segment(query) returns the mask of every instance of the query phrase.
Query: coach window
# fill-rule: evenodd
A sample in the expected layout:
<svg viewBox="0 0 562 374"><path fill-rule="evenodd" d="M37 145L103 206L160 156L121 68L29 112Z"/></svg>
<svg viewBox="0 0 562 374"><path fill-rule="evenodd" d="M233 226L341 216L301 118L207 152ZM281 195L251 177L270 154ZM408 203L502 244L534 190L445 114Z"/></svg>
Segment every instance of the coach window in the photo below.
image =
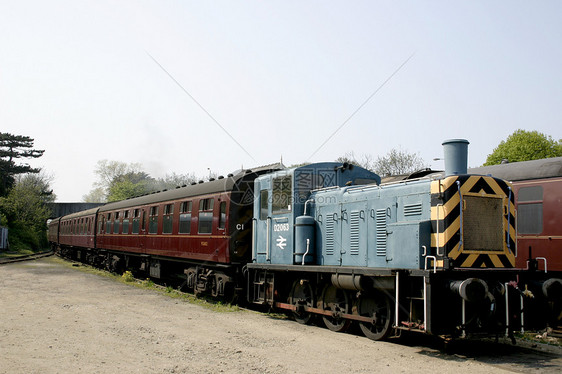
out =
<svg viewBox="0 0 562 374"><path fill-rule="evenodd" d="M163 219L163 234L170 234L172 233L173 221L173 211L174 205L172 204L168 204L164 206Z"/></svg>
<svg viewBox="0 0 562 374"><path fill-rule="evenodd" d="M150 208L149 223L149 234L156 234L158 230L158 206L154 206Z"/></svg>
<svg viewBox="0 0 562 374"><path fill-rule="evenodd" d="M107 217L105 232L106 234L110 234L111 232L112 223L111 218L112 220L112 214L108 212Z"/></svg>
<svg viewBox="0 0 562 374"><path fill-rule="evenodd" d="M540 234L543 230L543 190L542 186L532 186L530 187L521 187L518 192L518 202L517 213L518 232L521 234Z"/></svg>
<svg viewBox="0 0 562 374"><path fill-rule="evenodd" d="M133 217L132 222L133 220L132 228L132 232L133 234L137 234L139 233L140 225L140 209L134 209L133 213Z"/></svg>
<svg viewBox="0 0 562 374"><path fill-rule="evenodd" d="M275 214L286 213L291 211L291 202L292 182L292 178L290 174L286 176L278 177L273 179L272 213Z"/></svg>
<svg viewBox="0 0 562 374"><path fill-rule="evenodd" d="M186 202L182 202L180 205L179 229L179 233L184 234L189 234L191 231L191 218L192 204L191 200Z"/></svg>
<svg viewBox="0 0 562 374"><path fill-rule="evenodd" d="M114 218L114 228L113 232L116 234L120 233L119 232L120 220L120 212L116 212Z"/></svg>
<svg viewBox="0 0 562 374"><path fill-rule="evenodd" d="M224 201L220 203L220 208L219 225L219 229L224 230L226 226L226 201L225 203Z"/></svg>
<svg viewBox="0 0 562 374"><path fill-rule="evenodd" d="M203 234L208 234L212 233L213 208L214 204L214 198L208 198L206 199L201 199L199 206L199 220L198 233Z"/></svg>
<svg viewBox="0 0 562 374"><path fill-rule="evenodd" d="M127 210L123 212L122 232L124 234L128 234L129 232L129 216L130 212L131 211Z"/></svg>

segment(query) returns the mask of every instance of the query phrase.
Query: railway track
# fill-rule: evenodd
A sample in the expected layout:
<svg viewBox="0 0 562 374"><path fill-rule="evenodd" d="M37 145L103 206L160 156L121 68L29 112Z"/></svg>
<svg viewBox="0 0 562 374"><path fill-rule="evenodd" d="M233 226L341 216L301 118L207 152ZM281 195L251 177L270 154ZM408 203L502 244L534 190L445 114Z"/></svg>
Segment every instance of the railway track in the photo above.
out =
<svg viewBox="0 0 562 374"><path fill-rule="evenodd" d="M52 251L44 251L46 252L41 252L28 255L24 255L15 257L12 257L0 258L0 265L5 264L24 261L35 260L41 258L50 256L54 254L54 252Z"/></svg>

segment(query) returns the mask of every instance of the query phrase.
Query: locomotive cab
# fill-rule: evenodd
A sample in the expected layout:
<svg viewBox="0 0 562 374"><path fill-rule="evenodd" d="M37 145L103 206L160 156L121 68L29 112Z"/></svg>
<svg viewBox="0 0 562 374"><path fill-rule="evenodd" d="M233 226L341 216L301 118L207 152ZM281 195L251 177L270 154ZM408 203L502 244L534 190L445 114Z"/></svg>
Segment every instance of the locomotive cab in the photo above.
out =
<svg viewBox="0 0 562 374"><path fill-rule="evenodd" d="M311 245L313 223L308 219L302 216L312 216L311 191L360 184L371 183L380 184L380 176L360 167L344 163L317 163L291 169L282 170L258 177L255 181L254 228L253 254L252 261L258 263L291 264L318 263L312 254L314 249ZM301 231L308 231L308 234L301 235ZM306 254L307 245L310 253ZM308 246L305 239L309 239ZM294 241L299 238L299 242Z"/></svg>

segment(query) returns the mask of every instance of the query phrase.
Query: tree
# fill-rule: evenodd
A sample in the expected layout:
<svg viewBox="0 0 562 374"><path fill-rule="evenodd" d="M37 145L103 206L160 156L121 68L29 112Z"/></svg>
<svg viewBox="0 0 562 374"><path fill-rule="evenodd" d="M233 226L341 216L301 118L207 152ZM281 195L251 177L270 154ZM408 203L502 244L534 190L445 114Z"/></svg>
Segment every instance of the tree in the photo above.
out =
<svg viewBox="0 0 562 374"><path fill-rule="evenodd" d="M171 189L181 186L187 185L200 180L207 180L217 177L217 173L209 173L208 177L199 178L194 174L178 174L174 173L168 174L163 178L155 179L142 170L142 165L138 163L133 163L129 164L117 161L99 160L95 172L98 176L98 181L94 183L94 188L82 198L84 202L111 202L118 201L150 193L156 191Z"/></svg>
<svg viewBox="0 0 562 374"><path fill-rule="evenodd" d="M152 191L152 184L154 180L146 173L142 169L141 164L135 163L128 164L123 162L104 160L99 160L94 172L98 175L98 181L94 183L94 187L89 194L83 196L84 202L105 202L116 201L144 194Z"/></svg>
<svg viewBox="0 0 562 374"><path fill-rule="evenodd" d="M487 158L484 166L499 164L503 162L514 162L548 158L562 156L562 140L555 141L551 137L537 131L526 131L519 128L505 140L500 143Z"/></svg>
<svg viewBox="0 0 562 374"><path fill-rule="evenodd" d="M179 186L189 185L194 182L198 182L202 178L198 178L194 173L188 174L177 174L173 172L170 174L166 174L164 178L159 178L156 183L159 190L167 189L171 189L175 188ZM215 178L217 177L216 173L210 173L209 178Z"/></svg>
<svg viewBox="0 0 562 374"><path fill-rule="evenodd" d="M368 154L364 154L357 158L352 150L351 152L347 152L344 156L338 157L335 161L337 162L353 164L364 168L372 171L374 168L374 164L372 156Z"/></svg>
<svg viewBox="0 0 562 374"><path fill-rule="evenodd" d="M10 230L10 246L14 249L39 249L47 246L46 229L47 231L46 222L51 215L51 211L47 204L55 201L56 197L50 187L50 178L41 173L31 174L21 175L17 177L13 186L7 196L0 198L0 212L6 221Z"/></svg>
<svg viewBox="0 0 562 374"><path fill-rule="evenodd" d="M406 174L417 171L426 167L424 160L416 153L409 153L403 150L391 149L385 157L378 157L374 164L373 170L378 174L382 176Z"/></svg>
<svg viewBox="0 0 562 374"><path fill-rule="evenodd" d="M95 171L99 178L99 181L95 183L95 187L101 187L107 191L110 187L113 182L124 175L132 173L138 173L142 172L142 166L138 163L134 163L128 164L124 162L104 160L100 160L97 164Z"/></svg>
<svg viewBox="0 0 562 374"><path fill-rule="evenodd" d="M15 135L8 133L0 133L0 196L6 196L9 190L14 184L16 175L30 173L38 173L40 169L31 167L27 164L16 164L16 159L25 158L37 158L43 156L44 150L37 150L33 149L34 139L27 136L19 135Z"/></svg>
<svg viewBox="0 0 562 374"><path fill-rule="evenodd" d="M154 179L144 172L141 171L137 172L130 172L114 177L108 188L107 201L110 202L118 201L133 197L138 196L154 191Z"/></svg>
<svg viewBox="0 0 562 374"><path fill-rule="evenodd" d="M387 156L379 156L374 162L371 155L363 155L359 158L356 158L353 152L349 152L342 156L335 161L352 163L374 172L382 176L405 174L414 172L424 168L426 165L422 158L417 154L412 154L402 150L393 149L388 152Z"/></svg>
<svg viewBox="0 0 562 374"><path fill-rule="evenodd" d="M88 194L84 195L83 195L82 199L84 202L93 203L103 203L107 202L106 195L106 194L103 188L99 187L94 187Z"/></svg>

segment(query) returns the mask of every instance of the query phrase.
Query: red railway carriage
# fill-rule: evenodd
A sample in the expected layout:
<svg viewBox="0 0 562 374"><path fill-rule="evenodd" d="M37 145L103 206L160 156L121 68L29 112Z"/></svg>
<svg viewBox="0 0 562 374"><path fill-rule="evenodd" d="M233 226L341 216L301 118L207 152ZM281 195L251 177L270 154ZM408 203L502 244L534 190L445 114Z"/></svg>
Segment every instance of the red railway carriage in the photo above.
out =
<svg viewBox="0 0 562 374"><path fill-rule="evenodd" d="M209 292L214 295L222 295L241 286L242 268L251 258L251 238L253 206L253 180L261 174L280 169L282 165L277 164L243 171L235 175L183 187L107 204L101 207L65 216L51 224L51 242L57 244L62 255L115 271L130 269L148 272L152 277L159 278L165 274L186 273L188 287L198 292Z"/></svg>
<svg viewBox="0 0 562 374"><path fill-rule="evenodd" d="M58 241L61 248L95 248L95 233L96 219L98 208L91 209L68 215L60 218L59 226Z"/></svg>
<svg viewBox="0 0 562 374"><path fill-rule="evenodd" d="M471 169L471 173L489 174L512 182L517 212L517 234L518 255L516 259L516 267L527 268L529 261L531 266L543 270L562 272L562 157L552 158L503 164Z"/></svg>
<svg viewBox="0 0 562 374"><path fill-rule="evenodd" d="M47 234L48 240L51 245L53 250L57 250L57 244L59 241L59 231L60 217L48 221L48 232Z"/></svg>
<svg viewBox="0 0 562 374"><path fill-rule="evenodd" d="M250 216L242 217L232 213L243 211L251 206L243 203L240 199L244 195L238 192L242 183L249 180L241 175L177 189L108 204L100 208L97 231L98 241L97 246L101 249L128 252L158 257L224 263L239 262L244 259L250 243L243 240L244 232L251 228Z"/></svg>

